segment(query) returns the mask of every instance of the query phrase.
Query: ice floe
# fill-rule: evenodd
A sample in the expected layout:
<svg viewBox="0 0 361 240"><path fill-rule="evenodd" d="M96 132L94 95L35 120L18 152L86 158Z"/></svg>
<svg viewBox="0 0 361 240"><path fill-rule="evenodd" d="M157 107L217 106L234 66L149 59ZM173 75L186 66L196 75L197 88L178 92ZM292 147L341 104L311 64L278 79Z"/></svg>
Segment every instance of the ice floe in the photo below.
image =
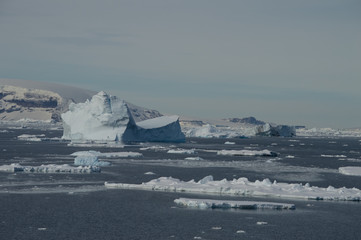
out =
<svg viewBox="0 0 361 240"><path fill-rule="evenodd" d="M235 142L227 141L223 144L230 145L235 145Z"/></svg>
<svg viewBox="0 0 361 240"><path fill-rule="evenodd" d="M227 209L229 208L246 209L295 209L295 205L293 204L279 203L269 202L247 201L239 201L225 200L203 199L184 198L180 198L173 201L179 206L186 207L199 208L203 209L208 208L220 208Z"/></svg>
<svg viewBox="0 0 361 240"><path fill-rule="evenodd" d="M136 152L108 152L102 153L98 151L88 150L90 151L80 151L72 153L71 156L92 156L108 158L127 157L139 157L144 156L140 153Z"/></svg>
<svg viewBox="0 0 361 240"><path fill-rule="evenodd" d="M345 175L360 176L361 176L361 167L347 166L349 167L340 167L339 170L340 173Z"/></svg>
<svg viewBox="0 0 361 240"><path fill-rule="evenodd" d="M347 156L343 155L333 155L321 154L321 157L328 158L347 158Z"/></svg>
<svg viewBox="0 0 361 240"><path fill-rule="evenodd" d="M23 166L19 164L15 163L12 163L14 164L0 166L0 171L5 172L24 172L45 173L86 173L99 172L101 171L99 167L93 166L82 166L74 167L67 164L59 165L51 164L47 165L33 166Z"/></svg>
<svg viewBox="0 0 361 240"><path fill-rule="evenodd" d="M174 154L194 154L196 153L194 149L170 149L172 150L168 150L167 153Z"/></svg>
<svg viewBox="0 0 361 240"><path fill-rule="evenodd" d="M245 178L234 179L229 181L225 179L221 180L213 180L213 176L207 176L197 182L193 180L186 182L170 177L161 177L142 184L112 183L105 182L105 188L112 188L128 189L141 190L147 190L173 192L179 192L203 194L212 194L229 195L244 196L267 197L289 198L315 200L330 200L353 201L361 201L361 190L354 188L335 188L331 186L327 188L312 186L309 184L302 185L301 183L297 184L279 183L275 181L271 182L268 178L261 181L257 180L254 183Z"/></svg>
<svg viewBox="0 0 361 240"><path fill-rule="evenodd" d="M18 140L27 141L34 141L39 142L43 140L41 139L46 137L45 136L44 134L36 135L23 134L18 136L17 137Z"/></svg>
<svg viewBox="0 0 361 240"><path fill-rule="evenodd" d="M195 161L200 161L204 159L200 157L188 157L184 159L186 160Z"/></svg>
<svg viewBox="0 0 361 240"><path fill-rule="evenodd" d="M217 155L221 155L236 156L270 156L274 157L278 155L277 153L269 151L270 150L259 150L261 151L253 150L222 150L217 152Z"/></svg>

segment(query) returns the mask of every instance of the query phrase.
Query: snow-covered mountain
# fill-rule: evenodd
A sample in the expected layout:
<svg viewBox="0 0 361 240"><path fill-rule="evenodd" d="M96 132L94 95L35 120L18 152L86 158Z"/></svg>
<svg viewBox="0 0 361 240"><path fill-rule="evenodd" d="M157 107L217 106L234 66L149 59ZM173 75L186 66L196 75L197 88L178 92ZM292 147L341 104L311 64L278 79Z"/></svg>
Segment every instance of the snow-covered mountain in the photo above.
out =
<svg viewBox="0 0 361 240"><path fill-rule="evenodd" d="M91 99L96 92L75 87L58 84L26 80L6 79L0 79L0 121L8 121L12 122L16 121L21 122L28 121L61 122L61 114L67 111L70 103L77 103L84 102L88 99ZM155 110L152 110L137 106L131 103L126 102L133 117L136 122L162 116L162 114Z"/></svg>

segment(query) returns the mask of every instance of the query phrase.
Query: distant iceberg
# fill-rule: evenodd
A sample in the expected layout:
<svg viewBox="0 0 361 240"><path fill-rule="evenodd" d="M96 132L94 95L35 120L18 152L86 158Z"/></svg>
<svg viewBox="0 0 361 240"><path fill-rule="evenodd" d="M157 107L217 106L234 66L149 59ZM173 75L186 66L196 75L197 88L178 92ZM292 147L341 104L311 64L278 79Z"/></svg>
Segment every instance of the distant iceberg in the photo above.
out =
<svg viewBox="0 0 361 240"><path fill-rule="evenodd" d="M163 116L150 119L136 123L125 101L121 100L116 97L112 97L102 91L92 97L91 101L87 100L85 103L69 104L69 111L62 114L64 130L63 135L63 139L76 140L114 141L131 142L181 142L185 142L185 137L181 130L178 116Z"/></svg>

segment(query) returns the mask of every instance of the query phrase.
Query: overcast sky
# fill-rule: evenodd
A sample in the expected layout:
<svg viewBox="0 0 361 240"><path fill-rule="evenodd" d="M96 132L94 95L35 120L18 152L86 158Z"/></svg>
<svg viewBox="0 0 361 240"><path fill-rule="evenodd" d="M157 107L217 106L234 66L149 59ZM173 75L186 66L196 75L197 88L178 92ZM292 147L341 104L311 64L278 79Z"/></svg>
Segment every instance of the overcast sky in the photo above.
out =
<svg viewBox="0 0 361 240"><path fill-rule="evenodd" d="M361 1L357 0L247 0L217 0L163 0L124 0L60 0L0 0L0 78L8 78L54 82L74 85L98 91L103 90L141 106L156 109L162 112L194 117L217 119L221 118L254 116L258 119L275 123L305 125L309 127L361 127Z"/></svg>

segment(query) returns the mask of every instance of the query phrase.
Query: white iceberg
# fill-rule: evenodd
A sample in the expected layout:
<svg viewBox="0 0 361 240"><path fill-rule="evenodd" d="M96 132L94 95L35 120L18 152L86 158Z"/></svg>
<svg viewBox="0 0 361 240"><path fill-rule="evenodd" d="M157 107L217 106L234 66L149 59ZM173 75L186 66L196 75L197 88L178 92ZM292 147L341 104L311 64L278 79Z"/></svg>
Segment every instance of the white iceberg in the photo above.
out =
<svg viewBox="0 0 361 240"><path fill-rule="evenodd" d="M203 199L184 198L180 198L173 201L179 206L186 207L199 208L203 209L210 208L221 208L226 209L230 208L245 209L289 209L294 210L296 205L292 204L280 203L269 202L247 201L239 201L225 200Z"/></svg>
<svg viewBox="0 0 361 240"><path fill-rule="evenodd" d="M339 170L340 173L346 175L357 176L361 176L361 167L356 167L350 166L348 167L340 167Z"/></svg>
<svg viewBox="0 0 361 240"><path fill-rule="evenodd" d="M278 154L269 150L265 149L265 150L227 150L222 150L217 152L217 155L236 156L269 156L274 157L278 156Z"/></svg>
<svg viewBox="0 0 361 240"><path fill-rule="evenodd" d="M19 164L13 163L14 164L0 166L0 171L5 172L22 172L43 173L86 173L99 172L101 171L99 167L93 166L84 166L74 167L67 164L59 165L51 164L47 165L33 166L23 166Z"/></svg>
<svg viewBox="0 0 361 240"><path fill-rule="evenodd" d="M354 188L335 188L331 186L327 188L323 188L309 185L308 183L304 185L300 184L277 183L276 181L272 182L268 178L262 181L256 180L254 183L245 178L234 179L229 181L225 179L217 181L211 176L208 176L197 182L193 180L186 182L170 177L161 177L142 184L112 183L105 182L105 187L112 188L158 191L173 192L179 192L203 194L234 195L239 196L271 197L316 200L324 200L361 201L361 190Z"/></svg>
<svg viewBox="0 0 361 240"><path fill-rule="evenodd" d="M128 107L126 102L115 97L110 96L104 92L100 92L94 95L90 101L88 99L85 103L69 104L69 110L61 115L62 116L64 129L63 138L76 141L83 140L108 141L139 142L144 141L175 142L183 142L185 137L180 128L178 116L164 116L146 120L136 123Z"/></svg>

